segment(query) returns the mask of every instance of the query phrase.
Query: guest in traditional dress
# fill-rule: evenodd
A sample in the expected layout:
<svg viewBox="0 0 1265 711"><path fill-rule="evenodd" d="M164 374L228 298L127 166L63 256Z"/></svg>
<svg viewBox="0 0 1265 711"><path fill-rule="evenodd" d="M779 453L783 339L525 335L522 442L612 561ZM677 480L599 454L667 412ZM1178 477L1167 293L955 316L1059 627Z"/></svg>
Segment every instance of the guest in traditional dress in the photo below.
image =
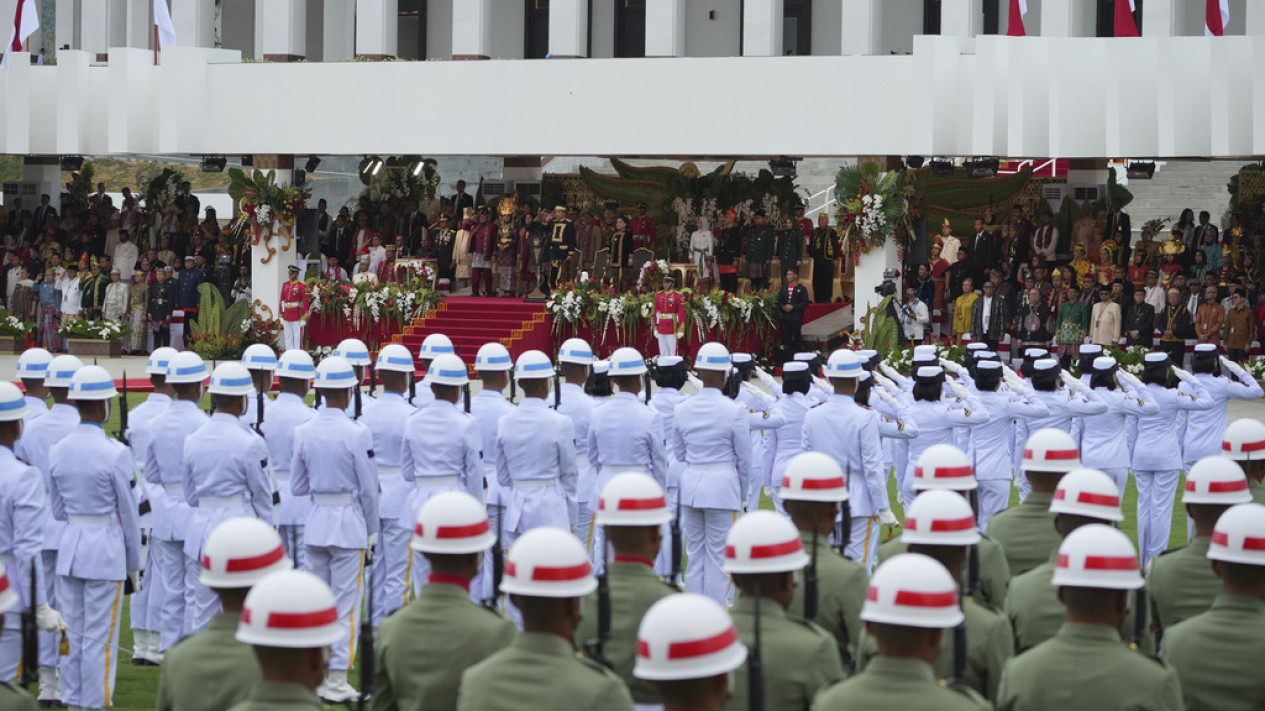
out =
<svg viewBox="0 0 1265 711"><path fill-rule="evenodd" d="M634 239L627 229L628 221L621 215L615 218L614 228L610 236L608 247L608 263L612 271L614 288L618 291L622 291L628 288L633 277L629 272L631 266L634 247Z"/></svg>
<svg viewBox="0 0 1265 711"><path fill-rule="evenodd" d="M514 211L511 203L509 210L501 209L500 220L497 226L497 240L495 250L495 261L498 269L499 289L498 294L503 297L511 297L515 295L515 269L517 262L518 241L517 236L518 230L514 223Z"/></svg>
<svg viewBox="0 0 1265 711"><path fill-rule="evenodd" d="M696 230L691 234L689 247L692 261L697 269L697 279L701 281L706 279L709 284L713 281L713 273L715 239L707 219L699 218Z"/></svg>
<svg viewBox="0 0 1265 711"><path fill-rule="evenodd" d="M812 269L812 284L814 300L818 303L828 303L832 300L835 266L839 256L837 232L830 225L829 215L822 213L818 215L818 226L811 234L808 252L813 262ZM932 298L937 288L934 283L930 286L931 292L925 302L929 310L933 308Z"/></svg>
<svg viewBox="0 0 1265 711"><path fill-rule="evenodd" d="M955 300L952 323L953 327L953 334L959 341L965 337L969 337L971 325L972 312L974 303L979 297L973 290L973 280L968 277L962 281L962 294Z"/></svg>
<svg viewBox="0 0 1265 711"><path fill-rule="evenodd" d="M1051 340L1051 333L1048 327L1050 315L1050 309L1042 299L1040 291L1036 287L1028 290L1026 298L1016 313L1017 333L1021 346L1048 348Z"/></svg>
<svg viewBox="0 0 1265 711"><path fill-rule="evenodd" d="M106 284L102 310L102 316L105 320L113 322L123 322L128 310L129 285L121 280L121 274L119 269L115 268L110 271L110 281Z"/></svg>
<svg viewBox="0 0 1265 711"><path fill-rule="evenodd" d="M37 317L39 298L34 289L35 284L26 268L20 268L20 278L14 280L13 290L8 302L10 313L23 321L35 321Z"/></svg>
<svg viewBox="0 0 1265 711"><path fill-rule="evenodd" d="M129 288L129 300L131 333L127 345L127 349L130 354L143 354L147 352L147 336L146 319L149 294L148 276L145 272L137 270L132 273L132 279Z"/></svg>
<svg viewBox="0 0 1265 711"><path fill-rule="evenodd" d="M1080 290L1071 286L1067 291L1068 300L1060 305L1057 317L1057 337L1060 353L1065 359L1070 356L1074 358L1078 356L1079 348L1083 341L1088 330L1089 314L1085 303L1080 300Z"/></svg>
<svg viewBox="0 0 1265 711"><path fill-rule="evenodd" d="M471 275L471 266L472 256L469 248L472 231L475 225L473 214L473 208L467 208L463 214L455 236L453 251L455 266L455 277L458 283L453 285L453 291L468 285Z"/></svg>
<svg viewBox="0 0 1265 711"><path fill-rule="evenodd" d="M61 344L56 332L59 326L58 311L63 297L57 286L56 272L54 268L48 268L44 275L44 279L36 284L35 291L39 298L38 321L38 331L40 345L50 351L56 351L61 350Z"/></svg>

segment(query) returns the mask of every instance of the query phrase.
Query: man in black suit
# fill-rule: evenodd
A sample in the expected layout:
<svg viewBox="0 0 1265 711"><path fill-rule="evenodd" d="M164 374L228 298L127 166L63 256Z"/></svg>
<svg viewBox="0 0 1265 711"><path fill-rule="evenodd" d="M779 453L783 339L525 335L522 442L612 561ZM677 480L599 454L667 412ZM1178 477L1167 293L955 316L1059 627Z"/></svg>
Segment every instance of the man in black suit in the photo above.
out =
<svg viewBox="0 0 1265 711"><path fill-rule="evenodd" d="M463 215L465 208L474 208L474 200L472 196L466 193L466 182L463 180L458 180L456 184L456 194L452 196L451 201L455 209L454 211L460 220Z"/></svg>
<svg viewBox="0 0 1265 711"><path fill-rule="evenodd" d="M781 314L782 340L786 358L801 350L801 331L804 319L804 311L810 302L807 288L798 282L798 271L792 267L785 272L784 286L779 290L778 304Z"/></svg>
<svg viewBox="0 0 1265 711"><path fill-rule="evenodd" d="M975 283L983 283L988 278L988 270L1000 266L1000 251L995 234L985 229L983 219L977 218L974 222L974 233L966 246L970 257L969 273Z"/></svg>
<svg viewBox="0 0 1265 711"><path fill-rule="evenodd" d="M41 197L40 205L36 207L33 213L33 226L38 233L44 230L48 217L57 217L57 210L50 205L50 196L44 193Z"/></svg>
<svg viewBox="0 0 1265 711"><path fill-rule="evenodd" d="M350 258L350 253L355 231L352 226L348 224L346 217L341 213L334 219L334 225L330 230L326 242L321 245L322 253L328 256L336 256L340 261L345 262Z"/></svg>
<svg viewBox="0 0 1265 711"><path fill-rule="evenodd" d="M427 216L421 213L419 209L419 204L417 200L410 200L405 213L401 219L400 231L396 234L404 235L405 244L409 254L415 253L422 242L423 232L427 226L428 220Z"/></svg>
<svg viewBox="0 0 1265 711"><path fill-rule="evenodd" d="M1114 239L1123 247L1128 245L1131 238L1131 227L1130 216L1123 212L1123 201L1117 197L1112 204L1112 212L1108 215L1104 224L1103 239Z"/></svg>
<svg viewBox="0 0 1265 711"><path fill-rule="evenodd" d="M1153 345L1155 320L1155 311L1153 306L1145 301L1145 290L1136 288L1132 297L1132 303L1128 304L1124 310L1123 317L1122 331L1126 337L1126 343L1131 346L1137 345L1149 348Z"/></svg>

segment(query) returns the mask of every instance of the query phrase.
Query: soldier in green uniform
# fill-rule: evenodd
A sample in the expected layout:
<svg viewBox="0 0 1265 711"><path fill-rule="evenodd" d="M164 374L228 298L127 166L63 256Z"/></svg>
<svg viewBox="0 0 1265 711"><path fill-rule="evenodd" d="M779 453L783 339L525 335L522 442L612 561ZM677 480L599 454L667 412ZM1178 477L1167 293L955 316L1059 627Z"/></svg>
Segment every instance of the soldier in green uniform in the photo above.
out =
<svg viewBox="0 0 1265 711"><path fill-rule="evenodd" d="M1261 484L1265 475L1265 424L1256 419L1245 418L1234 421L1226 428L1222 444L1223 455L1240 463L1248 479L1249 491L1255 503L1265 505L1265 487Z"/></svg>
<svg viewBox="0 0 1265 711"><path fill-rule="evenodd" d="M937 560L918 554L901 554L881 563L871 580L861 618L865 622L866 636L875 639L878 654L861 673L840 684L830 687L817 696L812 707L814 711L850 711L855 708L870 711L909 711L913 709L934 709L938 711L976 711L990 708L988 702L966 686L948 689L939 682L933 665L947 637L945 631L963 623L965 617L960 607L955 578Z"/></svg>
<svg viewBox="0 0 1265 711"><path fill-rule="evenodd" d="M395 711L399 709L456 709L461 673L507 646L516 634L513 623L492 608L478 606L469 599L469 584L479 571L484 552L494 544L497 535L491 531L485 506L464 491L449 491L434 495L420 508L410 547L425 556L430 566L431 575L414 600L382 621L376 653L373 701L374 711Z"/></svg>
<svg viewBox="0 0 1265 711"><path fill-rule="evenodd" d="M801 584L795 587L793 600L788 610L790 616L805 617L818 624L834 637L845 671L854 670L858 643L861 632L860 612L868 585L868 576L865 567L833 552L827 541L841 507L847 506L848 492L844 472L834 458L821 452L804 452L793 457L787 464L782 477L779 495L810 556L809 568ZM815 603L806 602L809 595L816 595Z"/></svg>
<svg viewBox="0 0 1265 711"><path fill-rule="evenodd" d="M238 641L234 636L240 624L244 602L252 586L271 573L292 568L292 562L285 554L280 536L271 525L255 518L239 517L226 520L214 528L203 547L202 570L198 582L214 590L220 602L221 611L213 616L205 629L173 646L165 655L159 679L157 709L161 711L222 711L247 698L261 678L259 664L250 646Z"/></svg>
<svg viewBox="0 0 1265 711"><path fill-rule="evenodd" d="M1182 500L1186 511L1194 523L1194 535L1189 545L1169 551L1155 558L1147 575L1147 587L1156 639L1162 642L1163 631L1184 620L1208 610L1223 587L1208 561L1208 552L1214 528L1222 514L1233 505L1252 502L1247 480L1238 464L1224 457L1214 455L1202 459L1192 465L1187 475Z"/></svg>
<svg viewBox="0 0 1265 711"><path fill-rule="evenodd" d="M39 708L39 704L24 690L16 684L8 680L2 680L0 684L0 709L7 711L34 711ZM3 563L0 563L0 627L3 627L4 615L20 603L20 599Z"/></svg>
<svg viewBox="0 0 1265 711"><path fill-rule="evenodd" d="M724 708L728 711L745 711L750 708L752 660L761 659L764 696L762 708L769 711L806 709L817 692L844 676L836 640L826 631L810 621L788 615L787 610L793 599L796 579L809 560L794 524L772 511L760 510L743 515L733 525L727 537L724 570L731 575L738 594L731 612L741 640L752 650L747 665L736 671L734 688ZM757 624L761 644L754 648Z"/></svg>
<svg viewBox="0 0 1265 711"><path fill-rule="evenodd" d="M1066 618L1066 612L1051 581L1056 567L1057 549L1045 563L1019 576L1012 578L1003 610L1013 626L1016 653L1021 653L1055 636ZM1064 537L1080 527L1092 523L1117 523L1123 520L1118 489L1110 476L1098 470L1080 469L1065 475L1056 491L1050 509L1055 515L1053 527ZM1146 654L1154 650L1154 637L1144 628L1139 640L1134 618L1135 610L1131 607L1120 627L1119 637L1135 642Z"/></svg>
<svg viewBox="0 0 1265 711"><path fill-rule="evenodd" d="M604 527L606 539L614 549L614 560L604 568L605 583L587 597L582 618L574 636L592 660L606 664L626 682L635 704L661 704L658 693L653 687L632 674L637 653L637 629L645 613L655 602L679 591L660 580L654 570L654 562L660 551L662 541L661 526L671 519L664 491L650 475L636 472L625 472L612 477L601 491L595 522Z"/></svg>
<svg viewBox="0 0 1265 711"><path fill-rule="evenodd" d="M975 691L981 696L993 701L1004 663L1013 656L1013 640L1010 625L1004 616L975 602L968 596L961 603L966 622L950 635L945 635L933 665L939 678L945 681L952 680ZM906 511L906 525L901 535L909 547L909 552L925 555L940 563L958 580L970 550L980 539L972 509L967 501L954 493L942 490L931 490L920 494ZM874 638L864 634L861 643L860 661L862 670L873 660L877 652ZM967 656L965 660L956 659L954 635L965 634Z"/></svg>
<svg viewBox="0 0 1265 711"><path fill-rule="evenodd" d="M651 684L662 697L663 711L719 711L728 697L730 673L747 659L747 648L739 641L733 622L720 604L705 596L689 593L668 596L655 603L642 619L637 636L638 653L633 675Z"/></svg>
<svg viewBox="0 0 1265 711"><path fill-rule="evenodd" d="M967 497L978 488L971 462L959 448L947 444L929 446L917 460L913 489L917 492L935 489L946 489ZM1005 599L1010 573L1004 552L999 544L987 535L982 535L978 545L978 580L969 580L970 568L961 571L963 588L972 592L976 602L991 609L999 609ZM907 552L907 544L898 537L879 546L878 553L881 562Z"/></svg>
<svg viewBox="0 0 1265 711"><path fill-rule="evenodd" d="M1246 711L1260 708L1265 698L1265 675L1260 674L1260 662L1265 656L1265 589L1265 506L1252 503L1233 506L1217 521L1208 555L1213 569L1222 582L1222 589L1209 610L1174 626L1165 636L1161 657L1175 668L1180 679L1185 708L1189 711Z"/></svg>
<svg viewBox="0 0 1265 711"><path fill-rule="evenodd" d="M629 691L618 675L601 665L577 654L571 640L582 614L583 598L597 588L583 544L567 531L550 527L538 527L521 534L510 549L501 587L521 613L523 630L507 647L464 672L459 690L458 708L467 711L522 711L526 709L565 709L577 711L632 711L633 703Z"/></svg>
<svg viewBox="0 0 1265 711"><path fill-rule="evenodd" d="M1181 688L1176 672L1158 660L1131 651L1120 638L1118 632L1129 604L1129 591L1144 587L1134 546L1123 532L1101 523L1089 523L1068 534L1058 549L1058 557L1052 581L1067 611L1066 621L1056 636L1008 661L1004 669L996 708L1000 711L1028 711L1082 709L1130 709L1140 711L1182 710Z"/></svg>
<svg viewBox="0 0 1265 711"><path fill-rule="evenodd" d="M1034 568L1046 561L1062 540L1053 526L1054 515L1049 510L1053 495L1063 475L1081 466L1076 442L1065 431L1054 429L1041 429L1030 435L1025 445L1021 467L1032 487L1031 492L1019 505L1000 512L989 520L987 533L1001 545L1006 557L1011 576L1016 576Z"/></svg>
<svg viewBox="0 0 1265 711"><path fill-rule="evenodd" d="M272 573L256 583L246 597L236 635L238 641L252 646L263 676L245 700L232 707L230 711L323 711L324 707L315 692L326 677L329 647L345 638L334 594L321 579L306 571L287 570Z"/></svg>

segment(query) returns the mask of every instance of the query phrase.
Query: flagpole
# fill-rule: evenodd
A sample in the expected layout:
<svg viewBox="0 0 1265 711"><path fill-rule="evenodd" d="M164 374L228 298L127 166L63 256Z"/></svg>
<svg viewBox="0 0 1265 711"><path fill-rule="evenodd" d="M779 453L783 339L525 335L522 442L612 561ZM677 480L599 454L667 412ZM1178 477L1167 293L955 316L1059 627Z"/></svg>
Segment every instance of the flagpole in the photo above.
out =
<svg viewBox="0 0 1265 711"><path fill-rule="evenodd" d="M160 49L159 44L159 33L157 24L155 24L153 28L154 50L154 65L159 66L159 53Z"/></svg>

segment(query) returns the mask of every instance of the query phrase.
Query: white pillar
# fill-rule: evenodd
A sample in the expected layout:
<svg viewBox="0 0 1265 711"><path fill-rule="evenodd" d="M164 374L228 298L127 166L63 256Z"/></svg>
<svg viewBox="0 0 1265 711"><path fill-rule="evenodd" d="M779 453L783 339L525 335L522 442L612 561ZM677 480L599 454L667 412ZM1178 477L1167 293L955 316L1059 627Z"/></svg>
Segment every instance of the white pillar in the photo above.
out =
<svg viewBox="0 0 1265 711"><path fill-rule="evenodd" d="M23 210L32 210L39 205L41 194L50 194L50 204L59 209L58 198L61 188L61 172L58 156L27 156L23 159L22 176L22 182L31 183L36 183L36 194L33 199L29 198L23 200ZM11 60L26 59L26 55L11 56Z"/></svg>
<svg viewBox="0 0 1265 711"><path fill-rule="evenodd" d="M941 34L945 36L974 37L982 31L982 0L941 0Z"/></svg>
<svg viewBox="0 0 1265 711"><path fill-rule="evenodd" d="M277 251L265 264L263 260L269 257L269 250L262 240L251 248L251 274L252 296L273 312L273 317L280 319L279 306L281 285L288 279L288 267L296 262L297 237L292 243L290 249L281 251L286 241L275 234L270 241L271 248ZM275 169L276 182L280 187L291 184L294 161L294 155L255 155L254 160L254 168L264 173Z"/></svg>
<svg viewBox="0 0 1265 711"><path fill-rule="evenodd" d="M127 13L125 46L135 48L146 49L151 47L154 28L152 17L152 2L148 0L127 0Z"/></svg>
<svg viewBox="0 0 1265 711"><path fill-rule="evenodd" d="M256 33L261 36L262 57L267 61L288 62L303 59L306 53L306 28L307 0L266 0L256 5Z"/></svg>
<svg viewBox="0 0 1265 711"><path fill-rule="evenodd" d="M746 0L743 10L743 56L781 56L783 48L783 18L784 4L782 0Z"/></svg>
<svg viewBox="0 0 1265 711"><path fill-rule="evenodd" d="M355 57L355 39L356 11L355 0L324 0L323 9L323 54L322 61L327 62L345 61Z"/></svg>
<svg viewBox="0 0 1265 711"><path fill-rule="evenodd" d="M841 53L845 55L871 55L879 53L882 34L882 0L842 0L842 8Z"/></svg>
<svg viewBox="0 0 1265 711"><path fill-rule="evenodd" d="M178 0L171 5L172 22L180 45L188 47L215 47L219 38L218 26L219 16L216 7L216 0Z"/></svg>
<svg viewBox="0 0 1265 711"><path fill-rule="evenodd" d="M398 0L356 0L356 34L355 49L356 55L374 58L396 57L397 53L398 35Z"/></svg>
<svg viewBox="0 0 1265 711"><path fill-rule="evenodd" d="M1080 37L1093 35L1093 14L1095 10L1095 0L1049 0L1042 3L1040 20L1042 37Z"/></svg>
<svg viewBox="0 0 1265 711"><path fill-rule="evenodd" d="M76 50L75 33L76 18L75 13L75 4L71 2L56 3L55 12L54 45L56 50L65 46ZM48 52L51 57L56 52Z"/></svg>
<svg viewBox="0 0 1265 711"><path fill-rule="evenodd" d="M460 0L452 5L452 59L487 59L493 56L492 38L493 16L495 0Z"/></svg>
<svg viewBox="0 0 1265 711"><path fill-rule="evenodd" d="M588 0L553 0L549 7L549 31L548 35L549 53L555 58L576 58L589 56L588 39Z"/></svg>
<svg viewBox="0 0 1265 711"><path fill-rule="evenodd" d="M1248 2L1245 11L1245 31L1246 35L1265 35L1265 3L1255 2Z"/></svg>
<svg viewBox="0 0 1265 711"><path fill-rule="evenodd" d="M1169 37L1178 36L1178 3L1173 0L1147 0L1143 5L1142 29L1145 36L1150 37Z"/></svg>
<svg viewBox="0 0 1265 711"><path fill-rule="evenodd" d="M81 5L81 39L82 49L90 54L90 61L95 61L99 55L103 55L108 52L109 36L109 2L90 2Z"/></svg>
<svg viewBox="0 0 1265 711"><path fill-rule="evenodd" d="M680 57L685 55L686 0L646 0L645 46L647 57Z"/></svg>

